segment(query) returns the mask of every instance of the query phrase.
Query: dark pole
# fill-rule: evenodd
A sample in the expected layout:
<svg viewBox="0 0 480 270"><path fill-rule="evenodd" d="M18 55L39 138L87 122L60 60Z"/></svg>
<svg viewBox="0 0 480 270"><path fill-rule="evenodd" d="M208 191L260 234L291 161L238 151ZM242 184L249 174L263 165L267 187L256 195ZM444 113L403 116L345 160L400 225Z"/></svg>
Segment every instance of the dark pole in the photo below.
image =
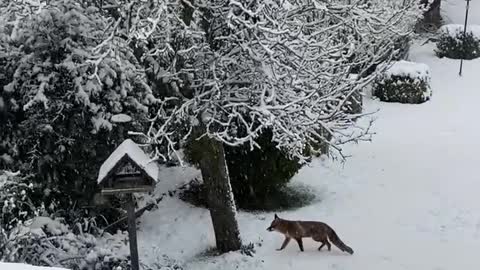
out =
<svg viewBox="0 0 480 270"><path fill-rule="evenodd" d="M466 8L466 12L464 26L464 30L463 32L464 36L462 37L465 37L466 33L467 24L468 18L469 4L470 0L465 0L467 1ZM462 56L460 65L459 76L462 76L463 62L463 56ZM462 44L463 45L465 45L463 41Z"/></svg>
<svg viewBox="0 0 480 270"><path fill-rule="evenodd" d="M128 219L128 225L129 241L131 261L131 269L134 270L139 270L138 245L137 247L137 243L136 226L135 208L133 196L134 195L130 193L125 196L127 196L127 200L126 204Z"/></svg>

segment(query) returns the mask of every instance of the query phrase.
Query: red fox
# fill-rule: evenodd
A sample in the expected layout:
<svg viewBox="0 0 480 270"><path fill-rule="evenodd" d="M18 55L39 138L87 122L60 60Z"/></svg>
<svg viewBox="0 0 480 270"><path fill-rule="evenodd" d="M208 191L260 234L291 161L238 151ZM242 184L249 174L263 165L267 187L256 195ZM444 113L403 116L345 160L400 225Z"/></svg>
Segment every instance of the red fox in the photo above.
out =
<svg viewBox="0 0 480 270"><path fill-rule="evenodd" d="M351 248L342 242L334 230L328 225L326 223L314 221L293 221L279 218L276 213L271 224L267 229L267 231L276 231L283 234L285 236L285 240L279 250L283 250L288 244L292 238L296 240L301 251L304 252L302 238L311 238L315 241L323 243L318 249L319 251L326 245L329 251L331 250L331 246L330 241L341 250L350 254L355 253Z"/></svg>

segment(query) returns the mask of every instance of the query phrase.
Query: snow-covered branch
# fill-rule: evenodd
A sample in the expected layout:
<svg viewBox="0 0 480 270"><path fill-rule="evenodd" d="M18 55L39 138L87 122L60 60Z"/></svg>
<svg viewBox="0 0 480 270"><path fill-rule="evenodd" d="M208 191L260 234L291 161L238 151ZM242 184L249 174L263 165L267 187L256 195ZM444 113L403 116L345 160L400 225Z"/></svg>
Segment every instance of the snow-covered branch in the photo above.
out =
<svg viewBox="0 0 480 270"><path fill-rule="evenodd" d="M361 93L377 74L368 72L373 65L390 60L395 52L395 42L410 35L420 10L414 4L407 1L407 5L369 5L362 1L355 1L351 4L329 1L238 1L204 1L197 4L193 23L189 26L177 21L176 26L170 23L179 16L155 16L149 19L151 26L145 27L147 35L136 35L142 37L158 35L152 29L158 25L165 25L162 47L156 47L151 51L164 52L168 49L175 64L170 65L169 76L163 77L174 86L176 95L167 95L149 130L145 135L151 144L166 145L170 156L179 148L179 125L187 125L186 132L201 121L206 127L207 135L232 147L247 143L253 147L257 146L254 140L266 129L271 130L278 147L286 150L294 157L305 160L305 152L311 153L318 142L332 145L333 154L341 154L339 144L368 138L369 129L358 125L355 120L363 115L350 115L343 110L355 93ZM184 95L185 81L193 95ZM173 27L182 34L182 39L168 27ZM189 74L187 80L181 78L179 74ZM176 47L172 46L172 37L176 38ZM196 35L194 40L191 35L203 32L203 36Z"/></svg>

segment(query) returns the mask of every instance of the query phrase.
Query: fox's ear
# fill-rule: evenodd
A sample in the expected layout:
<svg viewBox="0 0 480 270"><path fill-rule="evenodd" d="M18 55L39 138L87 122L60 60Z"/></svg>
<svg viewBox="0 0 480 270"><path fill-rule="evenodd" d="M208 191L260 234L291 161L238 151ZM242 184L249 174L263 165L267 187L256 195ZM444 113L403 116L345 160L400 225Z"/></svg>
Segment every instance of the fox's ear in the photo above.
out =
<svg viewBox="0 0 480 270"><path fill-rule="evenodd" d="M276 213L274 216L275 219L279 219L279 218Z"/></svg>

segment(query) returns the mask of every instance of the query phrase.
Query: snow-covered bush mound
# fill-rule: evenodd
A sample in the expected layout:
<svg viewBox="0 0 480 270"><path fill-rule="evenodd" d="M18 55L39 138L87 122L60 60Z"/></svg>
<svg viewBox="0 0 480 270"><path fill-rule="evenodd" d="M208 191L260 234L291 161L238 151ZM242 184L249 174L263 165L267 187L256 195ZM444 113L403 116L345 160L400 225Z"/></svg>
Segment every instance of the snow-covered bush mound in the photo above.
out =
<svg viewBox="0 0 480 270"><path fill-rule="evenodd" d="M422 103L429 100L432 94L430 87L430 71L428 66L424 64L406 61L403 60L395 62L390 66L376 78L373 89L373 95L377 97L382 101L389 102L395 102L417 104ZM378 68L384 68L384 65Z"/></svg>
<svg viewBox="0 0 480 270"><path fill-rule="evenodd" d="M0 252L0 261L25 263L42 266L61 266L70 269L115 269L119 266L124 270L128 265L128 236L124 233L118 233L113 235L105 233L100 237L96 237L91 234L87 233L74 234L71 229L67 226L59 219L52 219L48 217L36 217L15 228L9 232L3 232L4 238Z"/></svg>
<svg viewBox="0 0 480 270"><path fill-rule="evenodd" d="M440 27L440 36L436 45L437 45L436 53L439 58L445 57L455 59L472 59L480 57L480 25L471 25L467 27L467 30L464 34L464 26L459 24L450 24Z"/></svg>
<svg viewBox="0 0 480 270"><path fill-rule="evenodd" d="M19 172L4 171L0 170L0 200L1 204L0 211L0 229L9 230L25 221L30 219L42 210L34 206L40 204L32 198L33 184L29 183Z"/></svg>

